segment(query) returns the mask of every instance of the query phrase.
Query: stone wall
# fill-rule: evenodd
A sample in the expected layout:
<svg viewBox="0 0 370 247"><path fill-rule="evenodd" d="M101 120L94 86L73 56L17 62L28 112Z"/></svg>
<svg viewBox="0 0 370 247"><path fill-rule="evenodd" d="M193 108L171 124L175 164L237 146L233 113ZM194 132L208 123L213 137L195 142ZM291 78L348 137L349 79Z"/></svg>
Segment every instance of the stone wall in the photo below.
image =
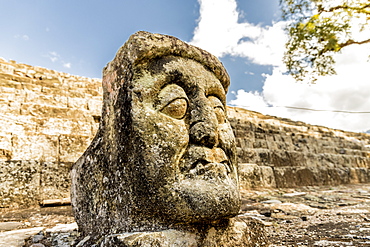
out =
<svg viewBox="0 0 370 247"><path fill-rule="evenodd" d="M0 160L33 160L45 162L74 162L89 144L98 127L96 119L101 114L101 98L102 92L100 80L75 76L46 69L22 64L18 64L13 61L7 62L0 59Z"/></svg>
<svg viewBox="0 0 370 247"><path fill-rule="evenodd" d="M47 199L69 197L69 171L72 165L84 151L91 141L98 127L98 121L101 111L101 97L102 93L101 80L75 76L38 67L34 67L0 59L0 207L35 204Z"/></svg>
<svg viewBox="0 0 370 247"><path fill-rule="evenodd" d="M242 173L241 180L245 187L271 186L275 187L290 187L312 185L332 185L346 183L370 182L370 134L348 132L317 126L309 125L302 122L297 122L286 119L269 116L239 108L229 108L228 115L236 136L240 166Z"/></svg>
<svg viewBox="0 0 370 247"><path fill-rule="evenodd" d="M102 95L101 80L69 75L68 74L0 59L0 207L32 205L46 199L69 197L69 169L90 143L97 129L100 116ZM228 107L228 115L237 139L241 184L244 189L256 187L291 187L303 185L313 185L370 182L370 135L366 134L347 132L264 115L239 108Z"/></svg>
<svg viewBox="0 0 370 247"><path fill-rule="evenodd" d="M12 160L10 161L0 161L0 207L8 207L29 206L37 204L42 204L46 201L52 199L59 199L68 198L70 195L70 170L73 164L72 162L65 163L61 162L43 162L32 160Z"/></svg>

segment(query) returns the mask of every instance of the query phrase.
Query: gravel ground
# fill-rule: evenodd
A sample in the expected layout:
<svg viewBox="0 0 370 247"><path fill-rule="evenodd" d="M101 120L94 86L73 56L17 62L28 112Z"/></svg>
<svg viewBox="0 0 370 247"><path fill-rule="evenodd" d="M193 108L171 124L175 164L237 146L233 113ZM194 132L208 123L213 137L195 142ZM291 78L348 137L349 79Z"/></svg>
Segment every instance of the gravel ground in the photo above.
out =
<svg viewBox="0 0 370 247"><path fill-rule="evenodd" d="M293 189L243 191L243 198L249 198L243 200L243 205L242 209L245 214L249 214L262 220L265 224L271 240L272 246L370 246L370 184L358 184L356 185L344 185L332 187L304 187Z"/></svg>
<svg viewBox="0 0 370 247"><path fill-rule="evenodd" d="M344 185L328 187L303 187L292 189L258 189L251 191L242 191L242 214L261 220L265 225L271 241L271 246L370 246L370 184L356 184L354 185ZM67 230L74 221L70 205L61 207L37 208L19 210L0 209L0 235L21 229L37 229L37 227L45 227L42 232L29 238L25 246L41 247L46 246L69 246L68 241L73 242L77 235L77 231ZM56 230L55 226L65 226L61 224L70 224L64 230ZM7 246L0 243L0 247Z"/></svg>

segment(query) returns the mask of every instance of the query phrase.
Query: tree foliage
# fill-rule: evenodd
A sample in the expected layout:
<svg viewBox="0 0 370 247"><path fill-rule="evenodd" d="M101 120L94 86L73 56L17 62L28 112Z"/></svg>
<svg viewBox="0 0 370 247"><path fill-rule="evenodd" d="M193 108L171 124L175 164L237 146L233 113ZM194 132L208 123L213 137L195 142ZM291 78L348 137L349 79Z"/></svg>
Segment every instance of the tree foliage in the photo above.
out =
<svg viewBox="0 0 370 247"><path fill-rule="evenodd" d="M283 17L288 23L289 40L286 44L286 49L284 61L290 74L298 81L308 80L313 83L319 76L335 74L333 55L341 51L344 47L356 44L361 44L370 43L370 31L367 36L361 35L370 29L370 0L280 0L280 5L283 13Z"/></svg>

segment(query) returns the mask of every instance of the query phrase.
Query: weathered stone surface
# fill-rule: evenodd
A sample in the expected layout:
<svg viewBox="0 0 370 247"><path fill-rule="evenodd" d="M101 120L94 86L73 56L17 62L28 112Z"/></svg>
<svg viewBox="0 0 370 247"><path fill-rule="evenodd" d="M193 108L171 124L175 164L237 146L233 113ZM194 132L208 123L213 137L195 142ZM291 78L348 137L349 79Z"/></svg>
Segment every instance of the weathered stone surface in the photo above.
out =
<svg viewBox="0 0 370 247"><path fill-rule="evenodd" d="M20 226L21 225L23 224L19 222L0 222L0 232L2 231L6 231L13 230Z"/></svg>
<svg viewBox="0 0 370 247"><path fill-rule="evenodd" d="M70 170L72 163L43 162L35 161L0 161L0 165L1 169L0 174L0 207L27 207L37 205L46 199L70 197Z"/></svg>
<svg viewBox="0 0 370 247"><path fill-rule="evenodd" d="M260 246L268 246L269 241L266 237L265 232L260 230L264 228L261 222L251 218L244 220L238 218L224 222L215 226L201 226L200 229L194 228L186 230L188 231L171 229L157 232L135 232L111 235L105 237L99 246L102 247L116 246L139 247L147 246L168 247L198 246L227 247L247 246L251 247Z"/></svg>
<svg viewBox="0 0 370 247"><path fill-rule="evenodd" d="M239 176L240 184L241 188L248 189L248 188L265 187L276 187L276 183L274 171L272 167L266 166L260 166L256 164L245 164L243 163L238 165L239 167Z"/></svg>
<svg viewBox="0 0 370 247"><path fill-rule="evenodd" d="M101 80L74 76L42 68L17 63L0 59L0 207L26 207L37 204L42 200L49 199L63 198L69 196L70 178L70 167L81 155L90 143L98 128L98 124L94 116L100 116L102 101Z"/></svg>
<svg viewBox="0 0 370 247"><path fill-rule="evenodd" d="M0 178L1 189L0 192L0 207L7 207L17 205L30 205L34 203L34 201L38 199L40 195L40 164L35 161L2 161L0 164L1 169Z"/></svg>
<svg viewBox="0 0 370 247"><path fill-rule="evenodd" d="M104 238L104 246L124 246L126 242L132 246L147 245L170 246L175 239L173 235L179 234L179 238L184 240L184 246L213 246L217 243L221 246L230 246L225 242L237 237L234 246L250 246L251 242L246 241L250 236L246 225L242 226L237 222L229 223L229 219L238 214L240 206L235 140L231 127L226 117L226 94L229 83L228 75L220 62L210 54L170 36L138 32L131 37L118 52L114 60L107 65L103 74L103 86L104 92L102 116L97 134L90 146L72 168L72 204L78 225L83 237L90 236L90 240L82 246L88 246ZM126 236L126 232L151 232L141 234L130 244L131 238ZM105 237L113 234L125 234L120 237Z"/></svg>
<svg viewBox="0 0 370 247"><path fill-rule="evenodd" d="M0 160L25 160L59 162L75 162L88 146L96 132L97 124L93 116L100 115L102 95L101 80L75 76L38 67L34 67L0 59Z"/></svg>
<svg viewBox="0 0 370 247"><path fill-rule="evenodd" d="M239 162L259 165L252 168L251 164L248 169L240 169L241 181L243 181L243 177L248 177L251 183L241 182L244 188L264 187L263 182L268 184L272 177L262 178L259 171L263 167L270 167L277 187L290 187L312 185L336 185L346 183L358 183L369 182L370 176L370 135L363 133L355 133L332 129L320 126L309 125L301 122L295 122L288 119L266 116L259 113L237 108L228 108L228 118L233 128L236 139Z"/></svg>
<svg viewBox="0 0 370 247"><path fill-rule="evenodd" d="M31 236L36 234L44 229L43 227L37 227L35 228L25 229L9 231L5 232L0 232L0 247L17 247L24 246L25 242L25 238L26 239Z"/></svg>
<svg viewBox="0 0 370 247"><path fill-rule="evenodd" d="M40 170L41 174L40 183L40 203L42 199L43 200L59 198L64 198L69 197L70 191L70 178L69 174L73 163L69 162L70 163L43 162Z"/></svg>

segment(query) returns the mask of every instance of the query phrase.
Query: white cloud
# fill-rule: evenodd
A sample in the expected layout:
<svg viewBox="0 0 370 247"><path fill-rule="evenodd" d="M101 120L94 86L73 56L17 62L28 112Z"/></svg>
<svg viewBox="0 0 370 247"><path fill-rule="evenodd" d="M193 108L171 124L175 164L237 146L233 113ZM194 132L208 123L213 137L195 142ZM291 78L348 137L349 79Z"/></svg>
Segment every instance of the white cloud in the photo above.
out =
<svg viewBox="0 0 370 247"><path fill-rule="evenodd" d="M45 56L48 57L53 63L59 60L60 56L57 52L53 51L51 52L47 52L49 53Z"/></svg>
<svg viewBox="0 0 370 247"><path fill-rule="evenodd" d="M344 49L342 54L336 56L337 63L336 67L338 74L334 76L323 77L318 79L316 84L302 84L295 82L290 76L284 75L277 66L273 71L272 75L267 75L262 92L246 92L240 89L236 94L236 99L229 102L230 104L256 111L266 114L283 117L306 122L312 124L325 126L352 131L365 131L370 129L370 113L343 113L346 112L370 112L370 82L368 78L368 70L370 67L366 51L370 50L370 45L366 46L355 46ZM286 108L287 107L307 108L300 110L298 109Z"/></svg>
<svg viewBox="0 0 370 247"><path fill-rule="evenodd" d="M219 57L229 54L230 55L244 57L250 59L252 62L263 65L280 65L283 52L281 48L285 43L286 38L283 31L285 24L282 22L276 23L272 26L263 27L245 22L246 23L238 23L239 15L237 11L237 5L235 0L220 0L216 1L210 0L199 0L200 4L200 17L191 42L192 44L205 49Z"/></svg>
<svg viewBox="0 0 370 247"><path fill-rule="evenodd" d="M261 112L262 113L266 113L268 110L268 105L262 94L256 91L252 92L245 92L247 91L241 89L236 92L231 92L235 95L236 99L229 102L232 105L236 105L243 108L248 109L255 111Z"/></svg>
<svg viewBox="0 0 370 247"><path fill-rule="evenodd" d="M59 54L57 52L53 51L48 53L53 56L59 57Z"/></svg>
<svg viewBox="0 0 370 247"><path fill-rule="evenodd" d="M71 63L65 63L64 62L63 67L67 68L71 68Z"/></svg>
<svg viewBox="0 0 370 247"><path fill-rule="evenodd" d="M30 39L28 35L24 34L25 35L15 35L14 38L19 39L23 39L21 40L28 41Z"/></svg>
<svg viewBox="0 0 370 247"><path fill-rule="evenodd" d="M244 57L257 64L274 65L273 73L266 76L262 92L248 92L241 90L235 93L236 99L228 103L266 114L283 117L306 122L312 124L353 131L364 131L370 129L370 114L350 113L337 112L339 111L360 112L370 112L370 84L368 73L370 68L369 57L370 44L350 46L342 50L342 54L335 55L337 75L319 78L315 84L301 84L296 82L289 76L283 73L284 67L281 61L284 50L286 37L283 31L284 23L279 22L271 26L260 27L249 23L238 23L237 5L235 0L200 0L200 16L198 26L194 31L193 44L209 51L219 57L227 55ZM286 107L306 108L305 111ZM370 37L370 31L365 36Z"/></svg>
<svg viewBox="0 0 370 247"><path fill-rule="evenodd" d="M50 61L54 63L58 61L58 63L60 63L64 68L68 68L68 69L72 67L72 64L69 62L65 62L57 52L53 51L49 52L47 52L49 53L44 56L50 59Z"/></svg>

